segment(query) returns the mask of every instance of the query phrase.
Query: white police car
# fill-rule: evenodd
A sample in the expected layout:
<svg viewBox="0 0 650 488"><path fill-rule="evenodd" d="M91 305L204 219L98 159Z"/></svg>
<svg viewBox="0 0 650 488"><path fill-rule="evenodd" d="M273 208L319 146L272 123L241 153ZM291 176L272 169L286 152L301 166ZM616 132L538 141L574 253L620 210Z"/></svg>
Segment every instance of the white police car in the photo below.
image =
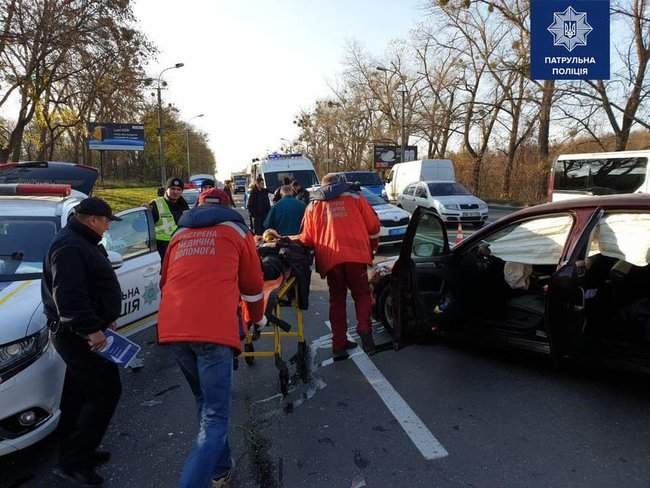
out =
<svg viewBox="0 0 650 488"><path fill-rule="evenodd" d="M55 429L60 415L59 407L63 386L65 365L50 343L41 301L40 283L43 259L56 232L65 225L75 206L90 193L97 177L97 171L93 168L68 163L35 162L0 164L0 456L36 443ZM124 220L112 223L103 241L119 278L123 293L122 312L117 324L127 336L156 322L159 303L159 283L160 261L156 248L152 218L147 208L135 208L117 214Z"/></svg>
<svg viewBox="0 0 650 488"><path fill-rule="evenodd" d="M410 214L404 210L391 204L388 204L384 199L365 187L361 187L362 194L368 201L377 215L380 221L380 226L379 245L397 244L401 243L406 233L410 219Z"/></svg>

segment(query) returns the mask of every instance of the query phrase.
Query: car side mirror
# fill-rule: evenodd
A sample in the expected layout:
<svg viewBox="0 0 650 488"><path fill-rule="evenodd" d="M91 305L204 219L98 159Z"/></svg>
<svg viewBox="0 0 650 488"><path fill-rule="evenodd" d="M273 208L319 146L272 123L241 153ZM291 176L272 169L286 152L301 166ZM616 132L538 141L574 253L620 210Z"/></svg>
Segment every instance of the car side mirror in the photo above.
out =
<svg viewBox="0 0 650 488"><path fill-rule="evenodd" d="M434 254L434 245L429 243L419 243L414 248L414 252L415 256L420 257L432 257Z"/></svg>
<svg viewBox="0 0 650 488"><path fill-rule="evenodd" d="M478 250L478 254L481 256L486 257L491 255L491 251L490 246L487 242L483 242L479 245Z"/></svg>
<svg viewBox="0 0 650 488"><path fill-rule="evenodd" d="M113 269L117 269L121 267L123 264L123 260L122 255L114 251L107 251L109 262L110 262Z"/></svg>

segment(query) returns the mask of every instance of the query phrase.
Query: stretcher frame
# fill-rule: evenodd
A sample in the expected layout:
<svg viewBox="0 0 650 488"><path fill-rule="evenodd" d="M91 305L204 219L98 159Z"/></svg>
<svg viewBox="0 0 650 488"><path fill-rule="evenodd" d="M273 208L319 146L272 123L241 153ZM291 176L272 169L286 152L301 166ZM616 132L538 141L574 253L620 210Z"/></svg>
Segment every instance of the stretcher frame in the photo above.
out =
<svg viewBox="0 0 650 488"><path fill-rule="evenodd" d="M297 374L304 383L308 383L310 379L308 351L304 333L304 321L303 312L299 306L299 291L295 277L289 276L277 289L272 292L277 298L278 302L275 306L273 315L267 310L266 315L269 320L267 325L272 327L272 331L258 331L253 324L248 329L244 338L244 349L238 358L244 358L247 365L252 366L255 358L274 357L275 365L279 372L279 378L280 390L283 396L287 396L290 377L287 364L282 357L282 338L297 338L297 352L289 361L296 364ZM295 314L297 327L296 331L283 330L281 326L281 302L293 289L293 293L290 304ZM273 337L273 349L256 351L253 344L261 337Z"/></svg>

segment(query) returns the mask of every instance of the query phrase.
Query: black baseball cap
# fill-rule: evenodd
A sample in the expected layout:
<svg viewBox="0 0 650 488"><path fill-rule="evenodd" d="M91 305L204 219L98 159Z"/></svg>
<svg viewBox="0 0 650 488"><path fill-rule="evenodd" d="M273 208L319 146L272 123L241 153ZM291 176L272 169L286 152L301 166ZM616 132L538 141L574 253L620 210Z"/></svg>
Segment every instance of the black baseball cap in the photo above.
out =
<svg viewBox="0 0 650 488"><path fill-rule="evenodd" d="M88 215L101 216L105 217L113 221L121 221L122 219L114 215L110 206L108 203L101 199L96 197L90 197L85 199L75 207L75 213Z"/></svg>
<svg viewBox="0 0 650 488"><path fill-rule="evenodd" d="M172 177L167 180L165 188L166 187L167 189L171 187L179 187L183 190L184 186L183 180L177 177Z"/></svg>

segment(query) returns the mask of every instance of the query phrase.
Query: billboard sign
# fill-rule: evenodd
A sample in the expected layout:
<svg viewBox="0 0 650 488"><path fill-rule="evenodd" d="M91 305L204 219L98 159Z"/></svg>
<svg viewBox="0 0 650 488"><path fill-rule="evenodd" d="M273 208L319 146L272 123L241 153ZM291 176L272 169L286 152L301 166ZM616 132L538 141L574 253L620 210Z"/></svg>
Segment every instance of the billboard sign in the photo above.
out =
<svg viewBox="0 0 650 488"><path fill-rule="evenodd" d="M100 123L94 122L88 124L88 129L89 137L88 146L90 150L111 150L140 151L144 150L144 124L130 124Z"/></svg>
<svg viewBox="0 0 650 488"><path fill-rule="evenodd" d="M402 161L401 154L401 147L396 145L384 144L374 144L374 165L376 169L385 169L390 168L394 165ZM408 161L417 160L417 146L406 146L405 149L406 156L403 161Z"/></svg>
<svg viewBox="0 0 650 488"><path fill-rule="evenodd" d="M531 0L531 78L538 80L604 80L610 78L610 0Z"/></svg>

